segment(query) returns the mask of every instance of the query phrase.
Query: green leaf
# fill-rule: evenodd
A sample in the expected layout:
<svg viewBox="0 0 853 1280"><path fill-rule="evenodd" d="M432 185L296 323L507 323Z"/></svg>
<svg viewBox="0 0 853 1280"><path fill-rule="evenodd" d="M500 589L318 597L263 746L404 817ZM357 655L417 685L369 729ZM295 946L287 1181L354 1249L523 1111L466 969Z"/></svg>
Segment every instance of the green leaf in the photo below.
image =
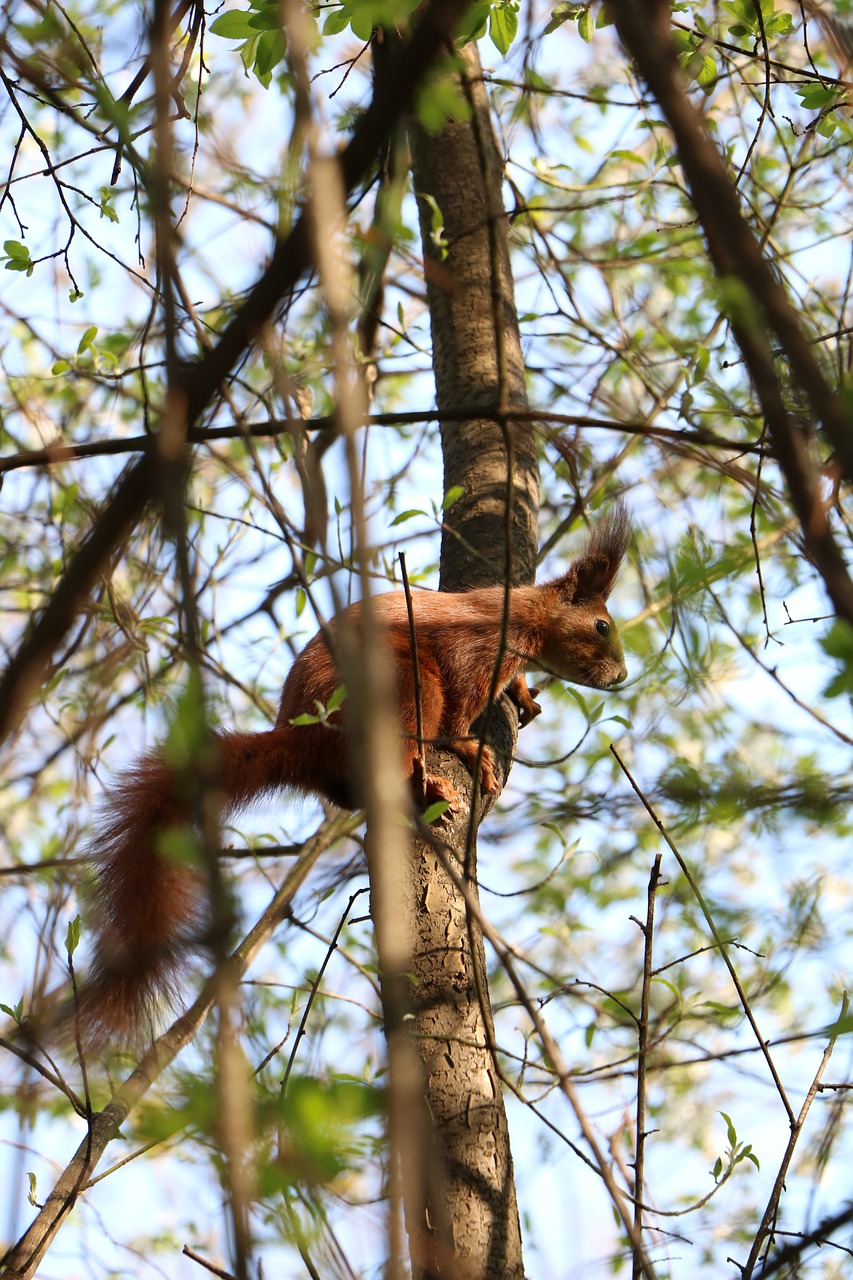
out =
<svg viewBox="0 0 853 1280"><path fill-rule="evenodd" d="M210 746L202 680L198 666L193 664L188 670L185 684L177 699L172 720L164 746L164 754L169 764L179 770L197 767L201 753Z"/></svg>
<svg viewBox="0 0 853 1280"><path fill-rule="evenodd" d="M353 33L366 45L372 38L375 25L373 13L368 9L350 8L350 26Z"/></svg>
<svg viewBox="0 0 853 1280"><path fill-rule="evenodd" d="M343 683L336 687L331 696L327 704L327 711L330 713L338 709L346 699L348 695L346 687Z"/></svg>
<svg viewBox="0 0 853 1280"><path fill-rule="evenodd" d="M449 510L464 493L464 487L456 485L450 488L445 495L440 508L444 511Z"/></svg>
<svg viewBox="0 0 853 1280"><path fill-rule="evenodd" d="M824 1034L833 1037L850 1034L853 1030L853 1014L849 1014L844 1017L839 1019L833 1023L824 1028Z"/></svg>
<svg viewBox="0 0 853 1280"><path fill-rule="evenodd" d="M252 10L229 10L217 17L209 26L209 31L224 38L244 40L255 35L256 31L251 24Z"/></svg>
<svg viewBox="0 0 853 1280"><path fill-rule="evenodd" d="M760 0L760 22L757 11L757 6L750 0L723 0L722 9L734 19L727 31L739 38L751 37L756 38L760 37L762 28L766 37L787 35L793 28L791 15L782 10L774 10L772 0Z"/></svg>
<svg viewBox="0 0 853 1280"><path fill-rule="evenodd" d="M69 371L71 366L68 360L64 359L60 359L53 364L52 369L52 373L55 375L59 375Z"/></svg>
<svg viewBox="0 0 853 1280"><path fill-rule="evenodd" d="M581 37L586 43L590 43L594 34L595 26L591 8L588 7L583 10L578 19L578 32Z"/></svg>
<svg viewBox="0 0 853 1280"><path fill-rule="evenodd" d="M473 40L480 39L485 35L489 18L491 5L487 2L476 4L467 11L461 23L456 29L454 35L460 45L464 45Z"/></svg>
<svg viewBox="0 0 853 1280"><path fill-rule="evenodd" d="M826 635L818 642L826 654L840 665L840 669L823 691L824 697L833 698L844 696L853 697L853 628L846 620L836 620Z"/></svg>
<svg viewBox="0 0 853 1280"><path fill-rule="evenodd" d="M415 516L425 516L427 512L417 509L409 509L398 514L391 522L391 527L399 525L405 522Z"/></svg>
<svg viewBox="0 0 853 1280"><path fill-rule="evenodd" d="M551 18L545 28L544 32L545 36L555 30L566 22L576 20L583 10L584 6L564 0L556 6L552 12Z"/></svg>
<svg viewBox="0 0 853 1280"><path fill-rule="evenodd" d="M188 828L173 827L158 832L154 840L154 847L157 854L179 865L198 866L203 864L204 854L202 842L197 832Z"/></svg>
<svg viewBox="0 0 853 1280"><path fill-rule="evenodd" d="M70 959L79 945L81 920L79 914L75 918L68 923L65 941L65 949Z"/></svg>
<svg viewBox="0 0 853 1280"><path fill-rule="evenodd" d="M114 192L109 186L101 186L100 191L100 202L99 206L101 219L105 217L112 222L119 223L119 215L111 203L114 197Z"/></svg>
<svg viewBox="0 0 853 1280"><path fill-rule="evenodd" d="M247 73L254 73L255 59L260 35L256 34L244 42L239 50L241 61Z"/></svg>
<svg viewBox="0 0 853 1280"><path fill-rule="evenodd" d="M710 92L716 84L718 78L716 65L713 58L710 54L706 54L699 60L700 64L698 69L691 69L691 74L696 81L706 92Z"/></svg>
<svg viewBox="0 0 853 1280"><path fill-rule="evenodd" d="M428 207L430 211L430 239L434 246L440 250L442 260L447 256L447 243L444 237L444 228L443 215L435 198L429 192L418 196Z"/></svg>
<svg viewBox="0 0 853 1280"><path fill-rule="evenodd" d="M29 248L25 245L19 242L12 240L6 240L3 245L4 251L11 260L23 263L30 263L30 255Z"/></svg>
<svg viewBox="0 0 853 1280"><path fill-rule="evenodd" d="M570 685L565 685L566 692L577 704L587 719L589 714L587 701L583 695L574 687Z"/></svg>
<svg viewBox="0 0 853 1280"><path fill-rule="evenodd" d="M425 129L430 132L440 132L450 120L467 121L470 117L470 107L456 79L445 75L432 78L416 95L416 111L418 118ZM422 195L421 199L431 200L429 196Z"/></svg>
<svg viewBox="0 0 853 1280"><path fill-rule="evenodd" d="M502 56L506 56L516 36L518 29L518 14L513 4L505 3L496 7L491 10L489 22L489 33L491 40Z"/></svg>
<svg viewBox="0 0 853 1280"><path fill-rule="evenodd" d="M818 111L825 109L834 103L841 95L843 91L839 86L825 86L818 83L811 83L797 87L795 91L805 109Z"/></svg>
<svg viewBox="0 0 853 1280"><path fill-rule="evenodd" d="M761 313L753 294L747 285L738 277L732 275L718 278L716 283L721 309L726 316L742 328L750 332L761 332L763 325Z"/></svg>
<svg viewBox="0 0 853 1280"><path fill-rule="evenodd" d="M449 810L449 803L445 800L438 800L429 805L422 815L422 820L429 825L433 823L445 813Z"/></svg>
<svg viewBox="0 0 853 1280"><path fill-rule="evenodd" d="M568 843L562 830L557 824L549 822L543 822L539 825L548 830L549 830L557 836L565 848L569 847Z"/></svg>
<svg viewBox="0 0 853 1280"><path fill-rule="evenodd" d="M834 134L839 126L839 120L835 112L832 111L825 114L818 124L816 131L821 136L829 138Z"/></svg>
<svg viewBox="0 0 853 1280"><path fill-rule="evenodd" d="M693 379L694 384L702 380L707 370L710 359L710 349L707 347L700 347L694 368Z"/></svg>
<svg viewBox="0 0 853 1280"><path fill-rule="evenodd" d="M17 1025L22 1025L23 1013L23 996L13 1008L4 1003L0 1003L0 1010L15 1021Z"/></svg>
<svg viewBox="0 0 853 1280"><path fill-rule="evenodd" d="M271 78L272 71L283 61L286 51L286 43L284 32L280 29L264 31L258 41L254 66L257 77L262 83Z"/></svg>
<svg viewBox="0 0 853 1280"><path fill-rule="evenodd" d="M282 31L280 7L275 5L265 7L252 15L249 19L249 25L253 31Z"/></svg>
<svg viewBox="0 0 853 1280"><path fill-rule="evenodd" d="M765 22L765 34L768 36L780 37L789 35L793 30L793 16L787 12L775 11L770 20Z"/></svg>
<svg viewBox="0 0 853 1280"><path fill-rule="evenodd" d="M93 343L98 331L98 326L90 326L85 331L78 344L77 354L80 355L93 348Z"/></svg>
<svg viewBox="0 0 853 1280"><path fill-rule="evenodd" d="M323 30L323 35L333 35L338 34L347 28L350 20L349 14L345 8L341 8L332 10L325 19Z"/></svg>

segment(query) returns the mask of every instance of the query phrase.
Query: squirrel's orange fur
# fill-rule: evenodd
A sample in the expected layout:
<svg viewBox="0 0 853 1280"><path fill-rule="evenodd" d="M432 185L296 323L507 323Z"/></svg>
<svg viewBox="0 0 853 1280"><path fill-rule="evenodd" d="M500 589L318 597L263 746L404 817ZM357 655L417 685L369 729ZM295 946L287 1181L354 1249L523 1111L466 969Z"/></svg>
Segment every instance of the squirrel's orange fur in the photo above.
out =
<svg viewBox="0 0 853 1280"><path fill-rule="evenodd" d="M188 826L192 812L162 754L156 751L141 760L126 774L111 800L95 846L95 961L79 1010L89 1040L140 1038L162 998L174 999L184 963L204 928L204 895L197 870L163 852L160 836ZM609 688L627 677L621 644L605 603L624 555L630 532L626 512L619 505L595 527L584 554L555 582L512 588L498 683L516 702L524 725L541 711L521 672L529 665L588 687ZM294 718L328 704L342 680L323 634L319 632L298 656L285 682L275 727L259 733L220 732L215 735L219 790L230 813L261 795L283 788L316 794L348 809L359 805L348 753L346 701L330 718L333 724L292 725ZM486 707L501 640L504 587L494 586L456 594L417 591L412 596L421 691L423 740L446 744L473 773L480 749L469 728ZM402 766L422 797L458 799L448 780L424 773L418 758L416 711L409 620L404 592L375 596L371 605L395 669ZM482 791L497 793L493 756L486 746L480 755ZM359 625L360 605L345 610L349 623Z"/></svg>

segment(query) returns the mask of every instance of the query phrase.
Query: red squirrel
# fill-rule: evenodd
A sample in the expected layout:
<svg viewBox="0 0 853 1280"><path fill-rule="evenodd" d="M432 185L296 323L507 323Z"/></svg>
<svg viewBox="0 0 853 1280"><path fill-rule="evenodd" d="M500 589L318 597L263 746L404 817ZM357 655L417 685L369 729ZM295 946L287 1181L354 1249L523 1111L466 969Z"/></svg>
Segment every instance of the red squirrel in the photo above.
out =
<svg viewBox="0 0 853 1280"><path fill-rule="evenodd" d="M510 589L507 630L501 646L505 589L501 584L457 594L424 591L411 594L419 668L423 740L448 746L473 774L479 754L481 791L497 794L494 754L470 735L471 725L486 707L500 651L498 691L506 691L518 707L522 726L542 711L521 672L530 666L584 686L606 689L623 682L627 675L621 642L605 603L627 548L631 525L621 503L594 527L584 553L555 581ZM204 886L199 870L165 852L162 835L189 826L192 810L162 752L156 750L138 761L124 776L110 800L94 846L95 959L79 1012L89 1042L139 1040L163 998L174 999L185 962L204 930ZM295 718L329 705L342 680L323 631L301 651L285 681L275 727L263 732L216 732L217 787L226 813L236 812L263 794L282 789L317 795L349 810L359 807L348 750L347 700L322 723L293 725ZM395 668L401 767L422 799L459 800L450 781L424 771L418 748L411 639L406 596L398 591L373 597L370 605ZM357 629L361 610L356 602L343 614Z"/></svg>

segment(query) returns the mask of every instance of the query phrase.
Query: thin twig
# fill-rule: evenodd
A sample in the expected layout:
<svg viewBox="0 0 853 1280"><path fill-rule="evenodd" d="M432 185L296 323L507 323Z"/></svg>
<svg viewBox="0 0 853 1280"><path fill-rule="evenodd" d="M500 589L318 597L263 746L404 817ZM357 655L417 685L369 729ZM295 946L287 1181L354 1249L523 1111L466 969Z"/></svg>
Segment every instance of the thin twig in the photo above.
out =
<svg viewBox="0 0 853 1280"><path fill-rule="evenodd" d="M653 975L652 957L653 953L655 897L660 880L661 856L659 852L654 859L648 883L646 920L640 927L644 937L643 977L640 1016L638 1022L638 1050L636 1128L634 1175L634 1224L637 1242L642 1242L643 1222L643 1201L646 1110L647 1097L646 1092L650 992ZM635 1243L633 1247L632 1270L632 1280L640 1280L643 1269L643 1259L642 1252Z"/></svg>
<svg viewBox="0 0 853 1280"><path fill-rule="evenodd" d="M400 551L398 555L406 603L410 637L410 649L412 662L413 684L415 702L417 745L417 757L421 766L421 775L425 781L426 771L424 752L424 742L421 686L417 639L414 616L413 605L404 552Z"/></svg>
<svg viewBox="0 0 853 1280"><path fill-rule="evenodd" d="M42 1260L73 1206L82 1170L87 1176L96 1166L110 1141L115 1138L128 1115L175 1057L194 1037L213 1005L221 977L216 971L205 982L196 1000L148 1050L105 1108L94 1116L91 1128L57 1181L38 1215L3 1260L9 1272L25 1280L33 1280ZM324 823L306 845L304 856L289 871L283 883L251 930L227 960L227 964L233 971L235 980L241 977L280 922L317 859L334 840L350 833L358 819L342 813Z"/></svg>
<svg viewBox="0 0 853 1280"><path fill-rule="evenodd" d="M745 1014L755 1035L791 1125L795 1123L794 1113L767 1046L767 1042L760 1032L745 991L728 953L728 945L718 930L700 889L689 868L660 819L621 758L615 746L611 743L610 750L641 802L676 859L698 903L734 985Z"/></svg>
<svg viewBox="0 0 853 1280"><path fill-rule="evenodd" d="M183 1255L196 1262L221 1280L236 1280L231 1272L208 1261L201 1255L187 1245L185 1245L182 1250Z"/></svg>
<svg viewBox="0 0 853 1280"><path fill-rule="evenodd" d="M633 1248L641 1260L640 1275L647 1280L655 1280L654 1272L636 1232L626 1193L619 1187L589 1119L580 1102L573 1077L557 1040L552 1036L537 1004L530 996L516 971L514 953L484 914L474 891L460 873L453 851L438 838L434 830L420 823L421 834L435 852L447 874L465 900L467 910L476 921L495 952L522 1006L530 1019L545 1055L550 1063L560 1089L572 1108L586 1143L592 1154L592 1163L602 1180Z"/></svg>
<svg viewBox="0 0 853 1280"><path fill-rule="evenodd" d="M750 1280L753 1274L766 1240L771 1233L771 1224L775 1221L793 1154L812 1103L818 1092L822 1075L828 1063L838 1036L832 1035L826 1046L819 1065L796 1120L792 1120L789 1138L769 1199L753 1242L747 1262L741 1272L742 1280ZM849 1007L849 997L845 991L838 1020L845 1018Z"/></svg>

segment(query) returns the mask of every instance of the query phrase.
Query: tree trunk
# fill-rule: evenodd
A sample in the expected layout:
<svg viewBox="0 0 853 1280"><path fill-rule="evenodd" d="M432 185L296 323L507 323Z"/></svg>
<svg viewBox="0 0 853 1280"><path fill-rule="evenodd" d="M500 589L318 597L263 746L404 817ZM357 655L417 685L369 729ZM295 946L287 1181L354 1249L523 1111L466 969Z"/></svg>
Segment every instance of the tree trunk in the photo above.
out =
<svg viewBox="0 0 853 1280"><path fill-rule="evenodd" d="M528 424L516 424L503 416L513 408L527 409L524 368L509 257L506 216L501 199L503 167L493 131L476 46L471 43L464 52L464 92L473 113L469 122L449 121L438 135L413 124L410 130L413 177L419 208L433 343L433 358L438 409L456 416L466 409L489 409L489 416L441 420L445 491L460 485L464 491L447 515L441 554L441 588L457 591L506 579L496 558L509 544L512 582L533 581L538 544L538 465L533 431ZM433 222L436 205L444 226L437 245ZM507 516L507 489L511 468L511 499Z"/></svg>
<svg viewBox="0 0 853 1280"><path fill-rule="evenodd" d="M413 124L410 134L414 180L419 203L432 330L437 401L440 410L455 414L441 422L446 491L460 485L463 492L448 512L441 557L441 586L450 591L498 581L530 581L534 577L538 537L538 466L532 429L506 416L512 408L527 408L524 373L501 194L502 167L491 124L475 45L465 49L462 87L473 111L469 122L452 121L434 135ZM413 847L408 917L412 938L414 1032L421 1056L433 1141L441 1176L443 1204L406 1204L415 1277L451 1276L468 1280L523 1280L521 1241L507 1122L494 1046L494 1030L487 988L482 934L434 848L418 841ZM463 811L437 829L476 897L476 826ZM507 771L517 735L516 710L504 699L488 718L488 734ZM438 769L470 798L473 780L455 756L443 752ZM433 234L436 208L444 225L438 245ZM420 1243L425 1234L435 1241L428 1260ZM458 421L459 411L468 409L473 417ZM478 822L488 806L478 802Z"/></svg>

